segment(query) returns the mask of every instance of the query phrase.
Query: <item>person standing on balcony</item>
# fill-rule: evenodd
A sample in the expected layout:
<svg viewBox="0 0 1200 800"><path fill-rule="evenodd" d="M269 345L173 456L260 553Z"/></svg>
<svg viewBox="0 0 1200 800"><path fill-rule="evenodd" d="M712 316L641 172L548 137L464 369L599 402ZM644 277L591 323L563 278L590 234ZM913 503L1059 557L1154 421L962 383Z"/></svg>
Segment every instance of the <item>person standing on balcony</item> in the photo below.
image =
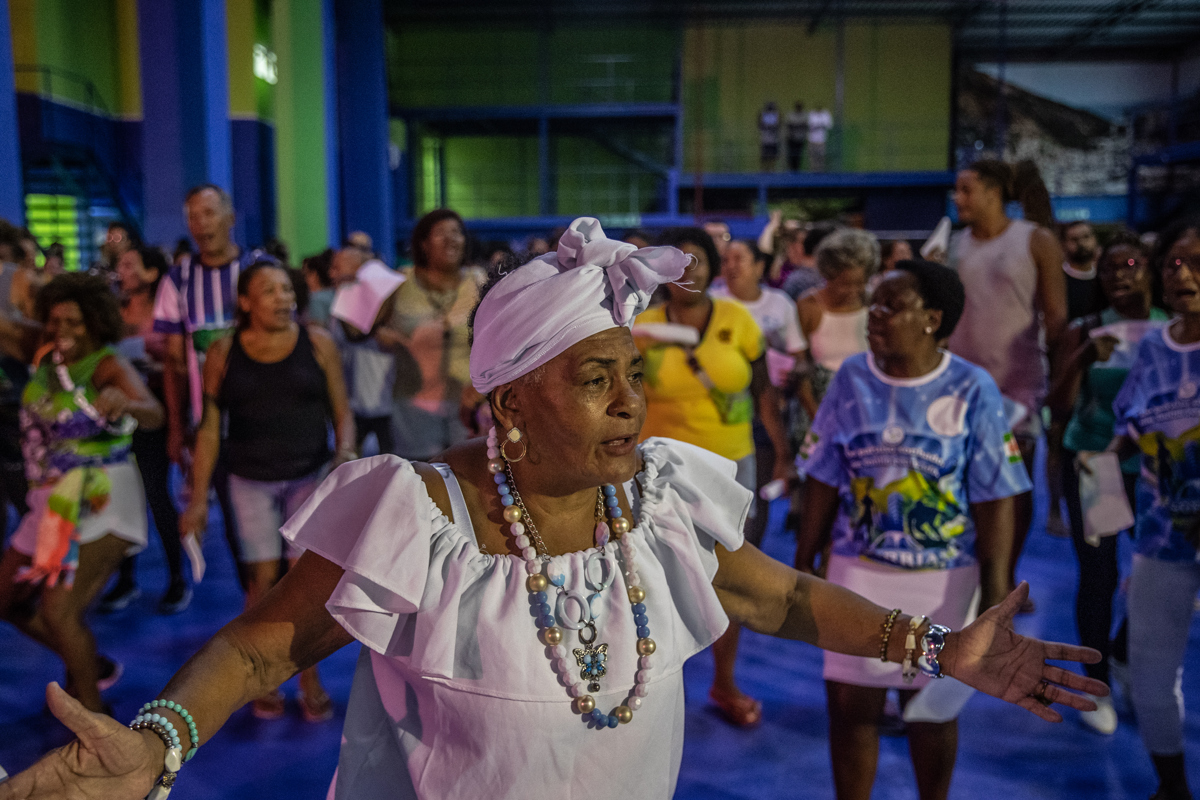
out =
<svg viewBox="0 0 1200 800"><path fill-rule="evenodd" d="M826 148L828 133L833 126L833 119L831 114L827 109L819 108L808 114L808 128L809 170L815 172L824 172L826 168Z"/></svg>
<svg viewBox="0 0 1200 800"><path fill-rule="evenodd" d="M760 142L760 152L761 172L774 172L779 151L780 135L780 116L774 101L767 101L760 113L758 123Z"/></svg>
<svg viewBox="0 0 1200 800"><path fill-rule="evenodd" d="M167 414L167 450L171 461L185 468L190 464L188 442L199 423L202 410L202 372L205 355L212 343L232 332L236 320L238 278L242 270L245 256L231 237L235 214L231 198L225 190L213 184L201 184L188 191L184 201L184 211L189 232L196 246L197 254L185 254L160 283L156 298L153 331L167 335L164 386ZM218 461L212 478L224 519L226 537L237 561L239 553L235 518L229 496L228 472L223 462Z"/></svg>
<svg viewBox="0 0 1200 800"><path fill-rule="evenodd" d="M801 101L797 101L792 111L788 113L785 119L787 144L788 171L797 173L802 167L804 150L808 139L809 127L808 116Z"/></svg>

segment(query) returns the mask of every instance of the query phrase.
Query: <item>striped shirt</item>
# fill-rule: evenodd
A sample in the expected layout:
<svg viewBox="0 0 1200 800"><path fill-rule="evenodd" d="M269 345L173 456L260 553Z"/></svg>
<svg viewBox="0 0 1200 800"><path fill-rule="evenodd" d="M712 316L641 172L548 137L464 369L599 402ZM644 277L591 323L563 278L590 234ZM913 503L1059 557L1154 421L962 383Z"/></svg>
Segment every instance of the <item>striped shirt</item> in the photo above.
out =
<svg viewBox="0 0 1200 800"><path fill-rule="evenodd" d="M154 331L167 334L189 334L197 351L203 353L212 341L229 331L235 324L237 301L237 284L244 254L219 267L211 268L202 266L187 255L180 264L172 267L160 283L154 309Z"/></svg>

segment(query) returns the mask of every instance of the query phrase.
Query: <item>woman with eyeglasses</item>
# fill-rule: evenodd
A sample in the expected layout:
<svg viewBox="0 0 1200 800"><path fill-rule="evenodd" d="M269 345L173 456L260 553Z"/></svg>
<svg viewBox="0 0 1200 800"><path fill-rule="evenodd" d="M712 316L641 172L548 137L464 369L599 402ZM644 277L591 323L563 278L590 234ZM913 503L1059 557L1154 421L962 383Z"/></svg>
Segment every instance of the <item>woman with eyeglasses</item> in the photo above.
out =
<svg viewBox="0 0 1200 800"><path fill-rule="evenodd" d="M1013 532L1013 497L1032 488L1015 445L995 382L984 370L938 347L956 326L964 307L964 288L955 271L932 262L908 260L883 275L875 291L868 324L869 352L849 356L837 371L800 452L807 478L795 566L815 574L817 553L832 539L826 580L858 592L887 608L914 608L935 624L957 627L1005 599ZM873 787L878 757L880 722L889 688L899 689L917 786L922 800L944 799L948 794L958 740L956 717L967 697L907 663L903 667L874 658L826 653L824 665L835 789L838 800L868 800ZM883 639L910 639L907 628L885 623Z"/></svg>
<svg viewBox="0 0 1200 800"><path fill-rule="evenodd" d="M1048 400L1056 419L1067 418L1061 452L1063 496L1066 500L1072 539L1080 570L1075 610L1081 643L1100 651L1105 659L1085 667L1088 676L1109 683L1109 657L1122 666L1127 660L1127 631L1124 622L1112 641L1113 600L1118 584L1118 544L1116 536L1102 537L1094 544L1086 541L1077 457L1082 453L1103 450L1113 433L1113 402L1131 368L1140 338L1151 328L1164 325L1170 315L1152 305L1152 278L1144 250L1134 233L1122 232L1111 241L1098 258L1097 275L1107 308L1072 321L1058 354L1063 360ZM1094 730L1107 736L1116 730L1118 719L1110 698L1097 698L1097 711L1082 713L1082 721ZM1139 464L1135 457L1122 464L1126 492L1132 507Z"/></svg>
<svg viewBox="0 0 1200 800"><path fill-rule="evenodd" d="M1113 406L1118 434L1107 448L1124 458L1140 454L1141 470L1138 478L1134 555L1129 598L1129 660L1133 702L1142 738L1156 769L1160 784L1152 800L1190 800L1184 764L1182 727L1184 698L1177 689L1200 580L1200 390L1200 218L1168 228L1160 238L1160 265L1165 301L1177 316L1165 327L1146 335Z"/></svg>

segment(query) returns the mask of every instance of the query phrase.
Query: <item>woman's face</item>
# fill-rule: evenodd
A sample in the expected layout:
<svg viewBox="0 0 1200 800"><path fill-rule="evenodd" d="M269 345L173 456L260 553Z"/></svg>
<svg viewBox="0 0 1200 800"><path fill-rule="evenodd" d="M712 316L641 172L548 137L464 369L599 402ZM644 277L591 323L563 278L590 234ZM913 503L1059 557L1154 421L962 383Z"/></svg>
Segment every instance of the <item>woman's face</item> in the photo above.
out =
<svg viewBox="0 0 1200 800"><path fill-rule="evenodd" d="M860 306L865 296L867 281L866 269L859 267L850 267L843 270L832 278L826 280L825 288L826 296L831 305L835 307L849 307Z"/></svg>
<svg viewBox="0 0 1200 800"><path fill-rule="evenodd" d="M95 344L88 332L80 306L74 301L65 301L56 304L50 308L44 331L45 339L53 343L65 362L72 363L95 351Z"/></svg>
<svg viewBox="0 0 1200 800"><path fill-rule="evenodd" d="M728 286L732 288L751 288L755 286L761 281L763 270L761 262L757 261L750 249L744 242L735 240L729 243L722 259L721 274Z"/></svg>
<svg viewBox="0 0 1200 800"><path fill-rule="evenodd" d="M681 245L679 249L686 254L694 257L689 262L678 282L666 284L672 302L692 303L703 297L711 281L711 267L707 255L702 247L690 243Z"/></svg>
<svg viewBox="0 0 1200 800"><path fill-rule="evenodd" d="M1130 245L1119 245L1108 249L1103 260L1098 266L1098 276L1102 290L1111 305L1121 305L1129 301L1149 299L1151 291L1150 274L1146 260L1140 249Z"/></svg>
<svg viewBox="0 0 1200 800"><path fill-rule="evenodd" d="M1200 314L1200 231L1190 230L1172 246L1164 260L1162 271L1164 294L1167 303L1176 313L1193 315Z"/></svg>
<svg viewBox="0 0 1200 800"><path fill-rule="evenodd" d="M882 271L886 272L892 270L895 264L900 261L913 259L913 252L911 246L907 240L898 240L893 244L891 252L888 258L882 266Z"/></svg>
<svg viewBox="0 0 1200 800"><path fill-rule="evenodd" d="M137 250L127 250L119 257L116 268L120 289L126 293L132 293L152 284L158 277L158 269L146 269L140 254Z"/></svg>
<svg viewBox="0 0 1200 800"><path fill-rule="evenodd" d="M432 269L439 270L457 269L461 266L465 251L465 235L459 222L453 218L442 220L435 224L423 244L428 266Z"/></svg>
<svg viewBox="0 0 1200 800"><path fill-rule="evenodd" d="M621 326L596 334L578 343L546 364L539 376L529 380L520 380L498 389L497 424L507 429L515 425L527 436L529 465L553 475L545 483L556 483L563 492L572 492L606 483L619 484L632 478L636 470L636 447L646 412L642 378L643 360L628 329Z"/></svg>
<svg viewBox="0 0 1200 800"><path fill-rule="evenodd" d="M941 311L927 310L918 291L915 277L905 271L891 271L884 274L875 290L868 318L868 340L871 351L876 357L901 357L914 355L932 339L932 333L926 333L926 329L932 328L935 332L941 321Z"/></svg>
<svg viewBox="0 0 1200 800"><path fill-rule="evenodd" d="M238 298L239 307L249 318L251 328L270 331L277 331L288 327L292 321L292 315L296 307L294 289L291 279L284 269L273 267L259 269L252 277L247 288L247 294Z"/></svg>

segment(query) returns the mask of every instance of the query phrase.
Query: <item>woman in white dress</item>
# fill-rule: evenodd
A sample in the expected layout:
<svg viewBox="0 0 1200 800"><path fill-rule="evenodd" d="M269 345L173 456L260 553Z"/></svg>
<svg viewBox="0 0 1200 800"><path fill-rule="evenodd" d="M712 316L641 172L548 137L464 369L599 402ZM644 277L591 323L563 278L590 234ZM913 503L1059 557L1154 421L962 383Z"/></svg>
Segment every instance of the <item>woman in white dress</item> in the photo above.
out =
<svg viewBox="0 0 1200 800"><path fill-rule="evenodd" d="M642 248L606 239L594 218L575 221L553 252L503 276L482 299L475 315L471 371L474 386L489 397L499 434L454 447L434 466L383 456L348 463L333 473L284 530L306 554L264 600L221 630L178 672L134 731L83 710L52 684L47 693L52 711L80 737L0 786L0 800L77 796L140 798L153 788L160 799L187 757L218 730L234 710L356 639L363 642L332 796L338 798L670 798L683 749L683 661L718 638L732 617L753 630L804 641L841 652L905 659L905 636L881 637L888 610L772 560L740 539L752 494L735 483L733 463L691 446L660 438L637 444L645 409L640 358L628 328L658 284L680 278L686 258L674 248ZM1027 591L1025 585L961 632L916 631L943 672L1055 722L1062 718L1049 704L1092 707L1071 689L1103 694L1103 684L1046 664L1045 659L1095 660L1095 651L1021 637L1011 630L1011 616Z"/></svg>

